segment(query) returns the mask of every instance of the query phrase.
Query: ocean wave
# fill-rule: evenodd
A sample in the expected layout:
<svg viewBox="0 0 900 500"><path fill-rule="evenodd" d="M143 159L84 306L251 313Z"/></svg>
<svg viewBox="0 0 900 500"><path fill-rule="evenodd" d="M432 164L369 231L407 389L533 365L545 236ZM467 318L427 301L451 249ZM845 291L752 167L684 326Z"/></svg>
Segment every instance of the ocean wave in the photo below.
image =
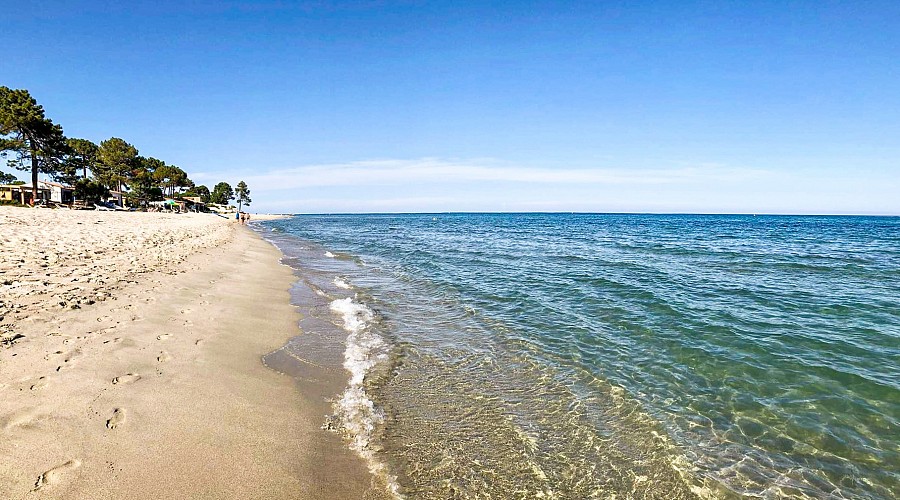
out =
<svg viewBox="0 0 900 500"><path fill-rule="evenodd" d="M327 250L324 254L325 257L333 258L337 257L332 252L328 251Z"/></svg>
<svg viewBox="0 0 900 500"><path fill-rule="evenodd" d="M335 410L345 435L349 441L350 447L364 459L373 474L385 481L388 490L398 498L402 498L396 478L389 474L385 465L376 458L377 448L373 443L377 426L384 422L384 414L375 405L366 392L364 384L367 375L380 363L387 362L389 347L383 338L369 328L375 318L373 310L349 298L337 299L330 303L330 309L341 317L344 329L349 332L346 344L343 367L351 373L348 386L335 404Z"/></svg>
<svg viewBox="0 0 900 500"><path fill-rule="evenodd" d="M344 289L351 289L351 286L344 278L340 277L336 277L333 281L334 284L338 287Z"/></svg>

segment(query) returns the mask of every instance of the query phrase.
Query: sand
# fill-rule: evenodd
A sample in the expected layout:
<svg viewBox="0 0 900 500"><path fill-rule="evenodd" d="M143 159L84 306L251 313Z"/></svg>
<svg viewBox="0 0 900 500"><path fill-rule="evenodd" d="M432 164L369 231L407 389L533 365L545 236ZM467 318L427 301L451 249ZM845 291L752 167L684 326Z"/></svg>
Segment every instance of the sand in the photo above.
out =
<svg viewBox="0 0 900 500"><path fill-rule="evenodd" d="M262 358L299 333L297 308L290 304L288 291L295 279L290 269L279 264L280 253L246 227L214 215L96 212L0 207L0 460L0 498L381 498L363 462L334 435L320 429L329 406L321 394L305 391L303 383L263 365Z"/></svg>

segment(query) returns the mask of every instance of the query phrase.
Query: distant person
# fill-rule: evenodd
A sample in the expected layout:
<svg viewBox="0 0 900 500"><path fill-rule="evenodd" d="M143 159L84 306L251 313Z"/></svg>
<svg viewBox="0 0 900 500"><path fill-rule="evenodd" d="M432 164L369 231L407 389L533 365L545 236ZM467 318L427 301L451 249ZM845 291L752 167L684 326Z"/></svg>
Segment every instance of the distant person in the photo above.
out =
<svg viewBox="0 0 900 500"><path fill-rule="evenodd" d="M240 217L241 223L243 226L246 222L246 215L243 213L241 213Z"/></svg>

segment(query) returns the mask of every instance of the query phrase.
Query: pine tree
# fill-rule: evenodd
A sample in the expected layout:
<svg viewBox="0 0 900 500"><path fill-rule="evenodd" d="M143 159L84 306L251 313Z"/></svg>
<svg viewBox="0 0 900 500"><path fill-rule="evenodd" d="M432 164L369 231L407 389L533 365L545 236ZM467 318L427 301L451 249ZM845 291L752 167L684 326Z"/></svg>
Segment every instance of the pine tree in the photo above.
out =
<svg viewBox="0 0 900 500"><path fill-rule="evenodd" d="M0 90L0 154L7 156L11 151L15 157L7 161L9 165L20 170L31 170L33 203L38 200L38 173L57 175L60 171L65 157L69 149L61 127L45 116L44 108L25 89L13 89L3 86Z"/></svg>
<svg viewBox="0 0 900 500"><path fill-rule="evenodd" d="M241 180L237 185L235 192L236 198L239 204L238 209L240 213L242 205L247 205L249 206L252 200L249 198L250 191L245 182Z"/></svg>
<svg viewBox="0 0 900 500"><path fill-rule="evenodd" d="M210 196L210 201L211 203L224 205L234 198L234 193L230 185L226 182L219 182L214 187L213 191Z"/></svg>
<svg viewBox="0 0 900 500"><path fill-rule="evenodd" d="M97 177L111 188L121 191L124 184L130 180L138 155L138 150L132 145L120 138L113 137L100 143L98 154Z"/></svg>

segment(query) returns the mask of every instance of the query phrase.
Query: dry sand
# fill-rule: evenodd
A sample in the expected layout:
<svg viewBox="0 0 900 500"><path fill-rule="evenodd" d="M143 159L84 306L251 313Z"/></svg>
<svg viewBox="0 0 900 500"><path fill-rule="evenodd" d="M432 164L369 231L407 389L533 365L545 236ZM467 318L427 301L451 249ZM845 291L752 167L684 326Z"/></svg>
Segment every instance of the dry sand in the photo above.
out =
<svg viewBox="0 0 900 500"><path fill-rule="evenodd" d="M381 498L363 462L346 448L337 436L319 429L329 408L321 394L305 393L302 383L264 366L260 359L297 333L297 309L289 303L288 291L295 279L290 269L279 264L280 253L246 227L213 215L88 212L0 207L0 458L0 498Z"/></svg>

